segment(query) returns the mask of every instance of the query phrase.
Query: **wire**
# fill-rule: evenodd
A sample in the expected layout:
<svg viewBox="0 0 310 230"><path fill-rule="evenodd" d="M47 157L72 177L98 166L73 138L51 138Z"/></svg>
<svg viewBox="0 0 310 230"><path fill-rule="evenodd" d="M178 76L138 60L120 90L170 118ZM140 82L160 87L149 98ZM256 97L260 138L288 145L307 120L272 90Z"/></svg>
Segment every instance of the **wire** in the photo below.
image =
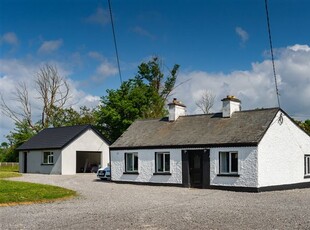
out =
<svg viewBox="0 0 310 230"><path fill-rule="evenodd" d="M116 38L115 33L113 20L112 13L111 5L110 0L108 0L109 8L111 22L113 35L115 49L117 61L119 75L121 84L122 84L123 80L122 82L122 77L120 67L119 56L117 46Z"/></svg>
<svg viewBox="0 0 310 230"><path fill-rule="evenodd" d="M272 40L271 35L270 22L268 10L268 5L267 1L269 0L265 0L265 6L266 10L267 22L268 30L269 40L271 55L272 60L273 72L275 83L276 92L278 104L279 109L281 107L280 104L279 92L277 83L276 68L275 70L274 56L273 51Z"/></svg>

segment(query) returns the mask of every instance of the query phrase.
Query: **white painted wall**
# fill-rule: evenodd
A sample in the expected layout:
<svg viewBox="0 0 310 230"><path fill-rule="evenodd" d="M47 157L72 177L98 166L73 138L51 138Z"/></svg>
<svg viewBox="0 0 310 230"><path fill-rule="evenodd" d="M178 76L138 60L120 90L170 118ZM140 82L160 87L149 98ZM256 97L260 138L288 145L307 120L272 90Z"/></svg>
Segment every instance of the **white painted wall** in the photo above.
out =
<svg viewBox="0 0 310 230"><path fill-rule="evenodd" d="M138 182L161 183L169 183L182 184L182 166L181 149L154 149L150 150L111 150L111 160L112 180L117 181L133 181ZM155 171L155 152L170 152L170 171L171 175L152 175ZM125 167L124 154L132 152L138 152L138 169L139 175L135 175L123 174L125 171Z"/></svg>
<svg viewBox="0 0 310 230"><path fill-rule="evenodd" d="M111 160L112 180L117 181L132 181L139 182L162 183L173 183L182 184L182 155L181 153L182 149L154 149L150 150L111 150ZM210 149L210 185L227 186L254 187L257 187L257 147L242 147L236 148L233 147L229 148L214 148ZM239 177L228 177L218 176L219 172L219 151L237 151L239 160L238 163L238 167ZM163 175L165 176L153 175L155 171L155 152L170 152L170 161L171 176ZM125 172L124 153L138 152L139 166L138 171L139 175L122 174Z"/></svg>
<svg viewBox="0 0 310 230"><path fill-rule="evenodd" d="M210 185L223 186L229 186L250 187L257 187L258 182L257 177L257 147L229 147L225 148L210 148ZM225 152L228 151L234 151L238 152L238 171L239 177L218 176L219 172L219 152Z"/></svg>
<svg viewBox="0 0 310 230"><path fill-rule="evenodd" d="M99 137L97 133L96 133L91 129L89 129L81 135L74 141L62 150L62 170L61 174L65 175L69 175L76 174L76 152L79 151L97 151L102 152L101 157L101 166L106 166L109 162L109 148L108 144Z"/></svg>
<svg viewBox="0 0 310 230"><path fill-rule="evenodd" d="M61 174L61 151L59 150L51 150L47 149L45 150L38 150L28 151L27 158L27 173L33 173L52 174ZM43 152L53 152L54 158L53 156L54 164L52 165L47 165L43 164ZM25 151L21 151L20 150L19 155L20 172L23 172L24 168L23 169L24 163L24 159L23 152Z"/></svg>
<svg viewBox="0 0 310 230"><path fill-rule="evenodd" d="M222 113L223 117L231 117L232 113L238 111L242 110L241 109L241 105L240 102L238 102L230 100L224 100L223 103Z"/></svg>
<svg viewBox="0 0 310 230"><path fill-rule="evenodd" d="M310 179L304 179L304 154L310 154L310 137L300 129L287 117L283 113L283 124L279 123L280 112L279 112L272 123L272 124L261 141L258 147L259 154L258 155L258 187L268 186L289 184L305 182L310 182Z"/></svg>
<svg viewBox="0 0 310 230"><path fill-rule="evenodd" d="M185 116L186 114L186 107L175 104L170 104L169 107L169 121L173 121L177 120L179 116Z"/></svg>

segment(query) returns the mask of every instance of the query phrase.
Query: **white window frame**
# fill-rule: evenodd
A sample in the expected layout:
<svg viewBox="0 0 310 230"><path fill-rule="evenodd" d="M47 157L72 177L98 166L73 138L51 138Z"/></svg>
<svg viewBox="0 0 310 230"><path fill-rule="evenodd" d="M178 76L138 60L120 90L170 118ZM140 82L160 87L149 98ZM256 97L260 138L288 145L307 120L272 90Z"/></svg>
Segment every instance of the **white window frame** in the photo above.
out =
<svg viewBox="0 0 310 230"><path fill-rule="evenodd" d="M305 176L309 176L310 178L310 155L305 155L304 160L304 167L305 165L304 170L304 174Z"/></svg>
<svg viewBox="0 0 310 230"><path fill-rule="evenodd" d="M44 162L41 164L50 165L54 164L54 153L50 151L46 151L44 152L43 153L43 158L42 162ZM47 160L45 163L45 155L48 154L47 156Z"/></svg>
<svg viewBox="0 0 310 230"><path fill-rule="evenodd" d="M239 170L239 155L237 151L220 151L219 154L219 173L222 174L238 174ZM223 162L222 155L224 154L228 154L228 170L226 171L222 171L222 164L225 163L226 165L226 162ZM237 171L232 171L232 154L237 154Z"/></svg>
<svg viewBox="0 0 310 230"><path fill-rule="evenodd" d="M125 172L133 173L137 173L138 171L139 163L138 152L129 152L125 153ZM133 168L132 166L132 170L128 170L127 166L128 156L128 155L132 155L132 163L131 161ZM138 159L137 168L135 171L135 155Z"/></svg>
<svg viewBox="0 0 310 230"><path fill-rule="evenodd" d="M156 166L155 171L157 173L170 173L171 164L170 166L171 159L170 156L170 152L156 152L155 155ZM162 155L163 155L163 159L162 157L163 161L162 163L163 167L163 171L159 171L158 169L159 163L159 157L157 156ZM169 170L166 169L166 160L165 156L168 155L169 155Z"/></svg>

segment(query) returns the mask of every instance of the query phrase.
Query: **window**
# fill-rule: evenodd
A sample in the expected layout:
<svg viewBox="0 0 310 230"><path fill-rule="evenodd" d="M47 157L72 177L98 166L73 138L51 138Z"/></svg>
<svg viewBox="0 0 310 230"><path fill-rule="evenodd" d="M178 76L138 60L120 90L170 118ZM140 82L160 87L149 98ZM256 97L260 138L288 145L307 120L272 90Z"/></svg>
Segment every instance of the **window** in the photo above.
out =
<svg viewBox="0 0 310 230"><path fill-rule="evenodd" d="M157 173L161 173L170 172L170 153L155 153L155 159L156 171Z"/></svg>
<svg viewBox="0 0 310 230"><path fill-rule="evenodd" d="M219 156L220 168L220 174L237 174L238 172L238 153L236 152L220 152Z"/></svg>
<svg viewBox="0 0 310 230"><path fill-rule="evenodd" d="M305 161L305 176L309 176L310 178L310 155L305 155L305 159L304 157Z"/></svg>
<svg viewBox="0 0 310 230"><path fill-rule="evenodd" d="M44 152L43 155L43 164L51 164L55 163L53 161L53 152Z"/></svg>
<svg viewBox="0 0 310 230"><path fill-rule="evenodd" d="M125 164L126 170L124 171L129 172L138 172L138 153L125 153Z"/></svg>

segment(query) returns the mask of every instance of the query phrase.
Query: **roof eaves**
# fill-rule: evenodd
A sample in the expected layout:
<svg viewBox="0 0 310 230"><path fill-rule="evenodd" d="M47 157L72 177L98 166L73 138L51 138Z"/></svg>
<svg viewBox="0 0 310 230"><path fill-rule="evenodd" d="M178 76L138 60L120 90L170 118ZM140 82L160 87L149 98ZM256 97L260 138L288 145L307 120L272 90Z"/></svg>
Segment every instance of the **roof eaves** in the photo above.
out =
<svg viewBox="0 0 310 230"><path fill-rule="evenodd" d="M269 122L268 126L265 130L263 134L261 136L258 141L258 145L259 144L267 132L270 127L272 123L279 111L283 111L282 112L284 111L282 109L277 107L278 108L274 108L272 109L277 109L277 110L274 115L270 122Z"/></svg>
<svg viewBox="0 0 310 230"><path fill-rule="evenodd" d="M63 148L55 147L47 147L45 148L18 148L15 150L22 151L26 151L41 150L60 150Z"/></svg>
<svg viewBox="0 0 310 230"><path fill-rule="evenodd" d="M258 144L258 142L242 142L238 143L231 143L203 144L175 145L164 145L144 146L132 146L114 147L110 147L110 150L124 150L143 149L169 149L178 148L176 149L183 148L206 148L225 147L250 147L257 146Z"/></svg>

